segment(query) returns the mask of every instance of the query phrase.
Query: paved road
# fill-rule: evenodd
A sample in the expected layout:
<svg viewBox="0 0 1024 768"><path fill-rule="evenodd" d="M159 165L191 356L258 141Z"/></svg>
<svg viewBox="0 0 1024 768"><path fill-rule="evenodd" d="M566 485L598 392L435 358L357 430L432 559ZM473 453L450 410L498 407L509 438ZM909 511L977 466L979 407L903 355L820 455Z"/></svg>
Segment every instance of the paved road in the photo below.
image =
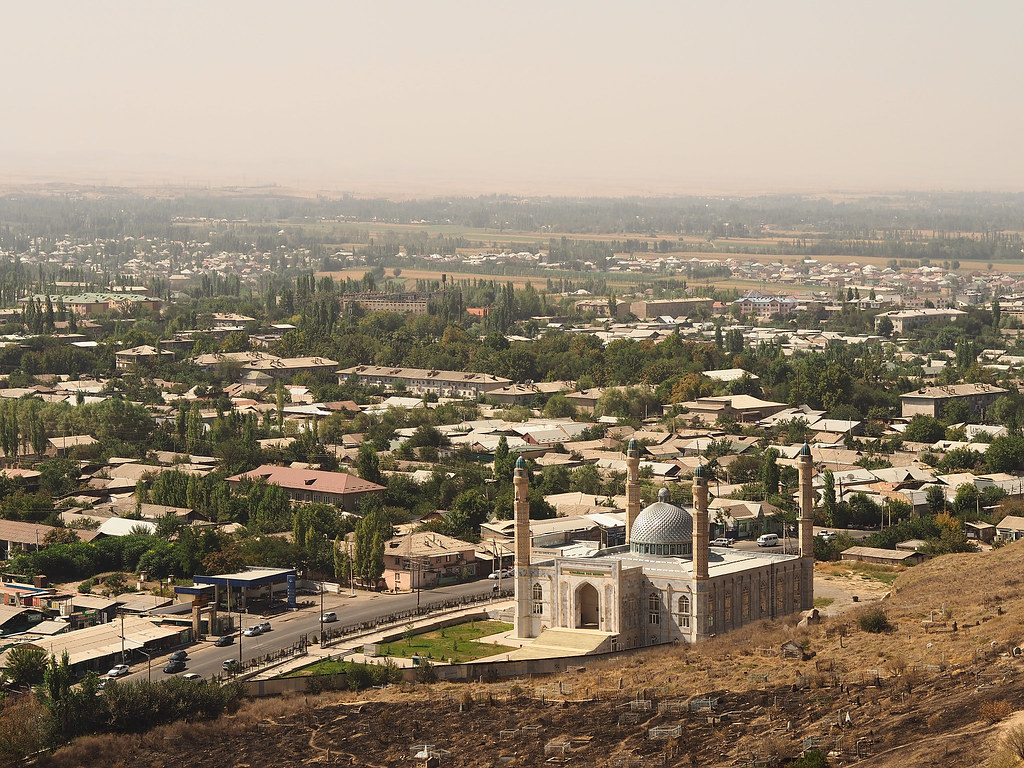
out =
<svg viewBox="0 0 1024 768"><path fill-rule="evenodd" d="M320 635L320 606L318 596L302 595L301 599L315 601L313 606L279 614L268 619L272 626L272 631L256 637L242 637L240 642L236 632L234 645L217 648L210 639L186 647L190 657L184 673L191 672L209 677L221 671L223 662L228 659L238 659L240 644L242 660L247 660L292 646L303 635ZM396 595L371 593L357 591L356 596L324 594L324 610L337 612L339 619L338 626L370 621L375 618L414 609L417 605L417 595L406 593ZM486 579L479 581L422 591L418 597L422 605L433 602L473 595L490 593L495 582ZM144 679L150 674L156 680L174 676L162 672L169 652L153 658L151 672L142 656L132 666L131 674L122 679ZM248 627L263 620L259 615L243 614L243 626Z"/></svg>

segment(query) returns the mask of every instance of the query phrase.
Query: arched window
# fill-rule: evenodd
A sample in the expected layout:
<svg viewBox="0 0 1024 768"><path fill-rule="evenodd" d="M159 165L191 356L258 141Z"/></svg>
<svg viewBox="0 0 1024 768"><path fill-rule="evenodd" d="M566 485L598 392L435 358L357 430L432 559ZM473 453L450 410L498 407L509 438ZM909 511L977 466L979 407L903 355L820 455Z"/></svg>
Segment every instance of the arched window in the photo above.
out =
<svg viewBox="0 0 1024 768"><path fill-rule="evenodd" d="M543 590L540 583L535 583L532 588L532 613L535 615L539 615L543 613Z"/></svg>
<svg viewBox="0 0 1024 768"><path fill-rule="evenodd" d="M649 596L648 600L649 618L649 623L652 625L660 625L661 604L660 597L657 593L653 592Z"/></svg>
<svg viewBox="0 0 1024 768"><path fill-rule="evenodd" d="M732 611L733 613L732 587L727 587L724 592L724 620L725 626L731 626L733 622L733 618Z"/></svg>
<svg viewBox="0 0 1024 768"><path fill-rule="evenodd" d="M750 618L750 588L748 584L744 584L741 593L741 609L742 617L745 621Z"/></svg>
<svg viewBox="0 0 1024 768"><path fill-rule="evenodd" d="M762 579L760 583L760 612L762 616L768 612L768 593L766 581Z"/></svg>
<svg viewBox="0 0 1024 768"><path fill-rule="evenodd" d="M801 574L798 573L794 575L793 586L793 594L795 606L799 608L801 604L802 596L802 586L801 582L802 578Z"/></svg>
<svg viewBox="0 0 1024 768"><path fill-rule="evenodd" d="M681 628L690 628L690 600L689 596L684 595L678 598L678 623Z"/></svg>

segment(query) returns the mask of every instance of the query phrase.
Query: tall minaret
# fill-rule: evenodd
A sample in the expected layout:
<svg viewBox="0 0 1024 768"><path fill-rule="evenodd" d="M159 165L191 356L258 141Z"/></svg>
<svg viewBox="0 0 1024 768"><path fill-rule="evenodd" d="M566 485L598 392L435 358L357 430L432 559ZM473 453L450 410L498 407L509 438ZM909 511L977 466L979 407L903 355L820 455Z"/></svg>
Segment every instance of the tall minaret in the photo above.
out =
<svg viewBox="0 0 1024 768"><path fill-rule="evenodd" d="M813 558L813 523L814 493L812 484L813 466L813 459L809 445L805 443L800 450L798 456L800 500L798 522L798 542L801 557Z"/></svg>
<svg viewBox="0 0 1024 768"><path fill-rule="evenodd" d="M813 526L814 492L812 483L813 467L813 459L809 445L805 443L800 450L798 456L800 499L798 523L798 542L802 565L800 575L802 579L799 610L809 610L814 607L813 584L814 554L813 549Z"/></svg>
<svg viewBox="0 0 1024 768"><path fill-rule="evenodd" d="M631 537L632 527L640 511L639 457L639 449L635 439L631 438L628 444L626 453L627 473L625 488L626 488L626 515L625 536L627 545L631 543Z"/></svg>
<svg viewBox="0 0 1024 768"><path fill-rule="evenodd" d="M531 624L530 585L531 545L528 491L529 481L524 459L521 455L516 461L513 480L514 490L515 586L516 611L515 616L515 635L519 638L528 638L533 636Z"/></svg>
<svg viewBox="0 0 1024 768"><path fill-rule="evenodd" d="M709 635L707 617L712 607L708 605L709 585L709 547L708 490L706 470L701 463L694 471L692 488L694 503L693 526L692 538L693 542L693 588L696 620L695 629L698 638Z"/></svg>

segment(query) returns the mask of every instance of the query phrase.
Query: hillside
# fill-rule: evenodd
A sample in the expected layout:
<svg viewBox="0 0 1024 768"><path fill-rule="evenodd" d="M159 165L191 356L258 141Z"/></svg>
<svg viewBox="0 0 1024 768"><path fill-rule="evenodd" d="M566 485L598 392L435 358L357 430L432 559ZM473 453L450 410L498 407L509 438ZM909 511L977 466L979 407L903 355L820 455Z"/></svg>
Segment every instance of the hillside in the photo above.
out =
<svg viewBox="0 0 1024 768"><path fill-rule="evenodd" d="M609 660L585 660L559 677L466 685L405 686L357 694L338 693L251 702L234 715L210 722L172 725L141 736L85 738L36 764L43 766L175 766L185 762L198 768L284 766L308 763L345 766L420 765L412 759L414 745L431 744L450 752L442 766L534 766L564 752L577 765L597 765L651 765L733 765L755 758L796 755L805 737L838 752L830 764L960 766L985 764L1024 700L1024 663L1011 652L1022 641L1020 567L1024 542L983 554L944 556L900 575L890 599L859 609L862 613L882 605L897 629L881 635L860 631L853 612L809 628L764 624L715 639L698 650L664 648ZM777 650L786 638L804 644L817 655L808 661L780 660ZM717 698L713 713L678 711L692 697ZM929 632L922 623L934 610L937 625ZM937 612L946 607L944 627Z"/></svg>

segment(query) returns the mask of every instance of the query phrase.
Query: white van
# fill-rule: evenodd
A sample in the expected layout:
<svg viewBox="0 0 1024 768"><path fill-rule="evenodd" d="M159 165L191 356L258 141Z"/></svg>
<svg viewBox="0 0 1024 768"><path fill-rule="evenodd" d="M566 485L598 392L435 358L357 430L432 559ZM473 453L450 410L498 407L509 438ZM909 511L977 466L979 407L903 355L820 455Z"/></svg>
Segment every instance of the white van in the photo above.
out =
<svg viewBox="0 0 1024 768"><path fill-rule="evenodd" d="M778 546L779 542L778 534L770 533L759 536L756 542L759 547L771 547Z"/></svg>

